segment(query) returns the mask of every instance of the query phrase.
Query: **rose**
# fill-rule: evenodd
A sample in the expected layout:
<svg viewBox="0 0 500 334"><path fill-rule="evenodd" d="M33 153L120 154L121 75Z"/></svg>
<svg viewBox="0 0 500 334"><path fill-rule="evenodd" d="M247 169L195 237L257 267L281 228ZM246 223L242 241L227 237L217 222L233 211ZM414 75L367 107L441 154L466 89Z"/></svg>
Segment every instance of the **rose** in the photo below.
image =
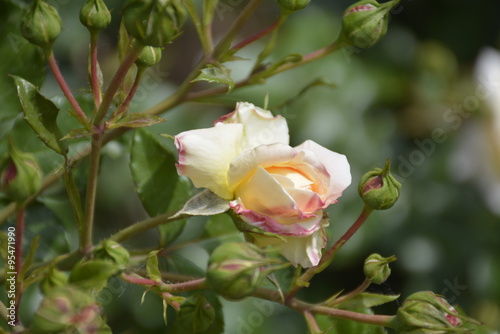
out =
<svg viewBox="0 0 500 334"><path fill-rule="evenodd" d="M299 264L304 267L310 267L318 264L321 254L321 250L326 244L324 229L328 224L328 220L323 218L323 209L336 202L351 181L350 168L345 156L331 151L309 140L294 148L289 146L288 128L285 119L280 116L273 117L270 111L264 110L249 103L239 102L235 111L218 119L212 128L200 129L183 132L175 137L175 143L179 153L177 168L178 173L189 177L195 186L206 188L223 198L230 200L230 206L241 219L248 224L274 234L279 235L281 239L254 233L250 235L257 245L277 244L282 254L295 265Z"/></svg>

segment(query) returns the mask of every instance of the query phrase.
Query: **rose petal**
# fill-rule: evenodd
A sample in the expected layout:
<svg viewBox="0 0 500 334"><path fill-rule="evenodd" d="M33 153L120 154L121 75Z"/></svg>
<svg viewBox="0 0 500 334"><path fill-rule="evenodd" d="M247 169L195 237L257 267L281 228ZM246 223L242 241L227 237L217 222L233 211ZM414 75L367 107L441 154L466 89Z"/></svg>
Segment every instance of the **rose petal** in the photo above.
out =
<svg viewBox="0 0 500 334"><path fill-rule="evenodd" d="M258 166L253 174L246 180L239 185L235 190L236 195L246 208L251 208L251 210L262 215L270 217L282 223L287 223L290 217L294 223L300 215L295 202L289 194L262 166Z"/></svg>
<svg viewBox="0 0 500 334"><path fill-rule="evenodd" d="M248 150L244 151L231 162L228 174L228 179L229 187L232 191L254 171L259 166L266 168L290 161L294 157L296 153L294 149L287 145L279 143L268 145L264 145Z"/></svg>
<svg viewBox="0 0 500 334"><path fill-rule="evenodd" d="M277 143L289 144L289 140L288 127L285 119L279 115L274 117L271 112L257 107L250 103L244 102L237 103L235 111L218 119L215 123L234 124L232 123L243 124L244 128L243 133L243 149L248 149L263 145Z"/></svg>
<svg viewBox="0 0 500 334"><path fill-rule="evenodd" d="M325 203L321 199L318 194L314 192L309 190L305 190L297 189L291 188L293 189L286 189L291 196L294 200L298 207L301 212L306 213L311 213L315 212L320 209L324 208Z"/></svg>
<svg viewBox="0 0 500 334"><path fill-rule="evenodd" d="M326 245L326 240L324 230L328 225L329 223L327 219L323 219L318 230L309 236L305 237L285 237L286 242L283 242L279 239L260 235L252 234L254 239L254 243L261 247L272 245L277 246L282 255L295 266L300 265L304 268L308 268L317 265L321 259L322 251L321 251Z"/></svg>
<svg viewBox="0 0 500 334"><path fill-rule="evenodd" d="M176 166L179 174L188 176L196 187L201 187L209 189L222 198L229 199L233 199L233 192L229 189L228 184L227 175L230 163L241 151L242 133L243 128L241 124L222 124L212 128L194 130L183 132L175 137L175 144L179 153L178 163Z"/></svg>
<svg viewBox="0 0 500 334"><path fill-rule="evenodd" d="M295 148L297 151L304 150L308 150L313 152L321 163L323 164L330 175L329 188L327 196L323 200L329 204L334 202L341 196L343 191L350 185L351 181L350 167L348 162L346 156L329 150L310 140L308 140Z"/></svg>

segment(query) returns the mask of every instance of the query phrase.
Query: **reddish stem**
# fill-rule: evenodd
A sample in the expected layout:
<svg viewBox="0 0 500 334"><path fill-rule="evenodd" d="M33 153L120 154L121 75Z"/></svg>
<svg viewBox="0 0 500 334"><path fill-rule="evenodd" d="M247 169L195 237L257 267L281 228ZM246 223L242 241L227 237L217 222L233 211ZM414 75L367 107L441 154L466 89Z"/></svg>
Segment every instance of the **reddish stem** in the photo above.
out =
<svg viewBox="0 0 500 334"><path fill-rule="evenodd" d="M238 43L234 46L230 49L235 52L252 43L256 41L277 29L284 21L286 17L287 16L280 16L278 19L269 26L254 35L249 37Z"/></svg>
<svg viewBox="0 0 500 334"><path fill-rule="evenodd" d="M101 101L101 94L99 85L99 81L97 68L98 64L97 57L97 33L91 33L90 50L90 56L91 76L90 81L91 79L91 86L94 97L95 105L96 108L99 108Z"/></svg>
<svg viewBox="0 0 500 334"><path fill-rule="evenodd" d="M145 69L141 67L139 67L137 71L135 79L130 91L125 99L121 105L115 110L109 120L113 120L117 118L123 114L128 110L130 103L135 95L141 81Z"/></svg>
<svg viewBox="0 0 500 334"><path fill-rule="evenodd" d="M63 93L66 97L74 110L77 117L80 123L89 129L89 123L87 117L81 108L71 92L64 78L61 73L54 56L52 51L47 51L46 56L49 67L54 77L58 83Z"/></svg>

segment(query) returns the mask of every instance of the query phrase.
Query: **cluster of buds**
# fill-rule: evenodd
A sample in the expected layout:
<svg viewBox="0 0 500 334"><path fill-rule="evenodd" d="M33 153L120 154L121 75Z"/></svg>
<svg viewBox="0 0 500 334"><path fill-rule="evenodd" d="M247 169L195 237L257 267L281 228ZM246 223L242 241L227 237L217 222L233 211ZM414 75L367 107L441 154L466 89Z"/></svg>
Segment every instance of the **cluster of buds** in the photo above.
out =
<svg viewBox="0 0 500 334"><path fill-rule="evenodd" d="M207 272L207 283L219 294L229 300L238 300L250 295L256 290L265 276L274 270L273 268L265 268L265 266L276 263L276 260L266 258L261 254L261 250L253 244L241 242L232 242L222 244L213 251L210 257Z"/></svg>
<svg viewBox="0 0 500 334"><path fill-rule="evenodd" d="M462 326L467 322L476 322L461 315L443 298L438 296L430 291L423 291L412 294L407 298L399 309L393 321L392 326L399 334L408 334L427 333L431 334L446 333L459 333L469 331Z"/></svg>
<svg viewBox="0 0 500 334"><path fill-rule="evenodd" d="M12 142L9 142L9 148L8 157L0 163L0 189L12 200L21 202L37 192L41 186L42 172L35 158L32 154L20 151L14 146Z"/></svg>
<svg viewBox="0 0 500 334"><path fill-rule="evenodd" d="M390 174L390 160L388 159L383 169L375 168L364 175L361 179L358 186L358 192L367 207L376 210L385 210L391 208L396 202L399 197L402 185Z"/></svg>
<svg viewBox="0 0 500 334"><path fill-rule="evenodd" d="M386 34L388 25L389 13L400 1L396 0L380 4L375 0L363 0L354 4L345 10L342 20L342 27L341 36L343 42L358 48L368 48L374 45Z"/></svg>
<svg viewBox="0 0 500 334"><path fill-rule="evenodd" d="M388 264L398 259L394 256L390 256L392 257L385 258L378 254L372 254L365 260L364 265L364 271L365 277L373 283L377 284L381 284L387 280L391 273L391 270Z"/></svg>
<svg viewBox="0 0 500 334"><path fill-rule="evenodd" d="M172 41L180 32L180 30L186 19L187 13L180 0L128 0L125 4L123 10L123 21L127 32L141 44L146 46L161 47L166 45Z"/></svg>

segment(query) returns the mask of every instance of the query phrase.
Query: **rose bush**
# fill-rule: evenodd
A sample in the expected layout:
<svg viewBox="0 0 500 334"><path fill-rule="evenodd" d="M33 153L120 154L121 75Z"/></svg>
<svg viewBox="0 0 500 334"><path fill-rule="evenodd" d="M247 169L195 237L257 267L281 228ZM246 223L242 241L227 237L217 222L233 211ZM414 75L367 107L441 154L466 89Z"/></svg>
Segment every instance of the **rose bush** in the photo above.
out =
<svg viewBox="0 0 500 334"><path fill-rule="evenodd" d="M250 235L256 244L262 246L273 244L277 245L283 255L295 265L299 264L304 267L310 267L318 264L321 256L321 250L326 244L324 229L328 224L328 220L323 217L323 210L338 199L344 190L351 182L350 167L345 156L331 151L310 140L296 147L289 147L288 127L285 119L280 116L273 117L270 111L264 110L249 103L239 102L235 111L218 119L212 128L200 129L183 132L175 137L175 142L179 155L177 167L178 173L189 177L195 186L209 189L220 197L230 200L230 206L246 223L281 237L277 238L254 233Z"/></svg>

